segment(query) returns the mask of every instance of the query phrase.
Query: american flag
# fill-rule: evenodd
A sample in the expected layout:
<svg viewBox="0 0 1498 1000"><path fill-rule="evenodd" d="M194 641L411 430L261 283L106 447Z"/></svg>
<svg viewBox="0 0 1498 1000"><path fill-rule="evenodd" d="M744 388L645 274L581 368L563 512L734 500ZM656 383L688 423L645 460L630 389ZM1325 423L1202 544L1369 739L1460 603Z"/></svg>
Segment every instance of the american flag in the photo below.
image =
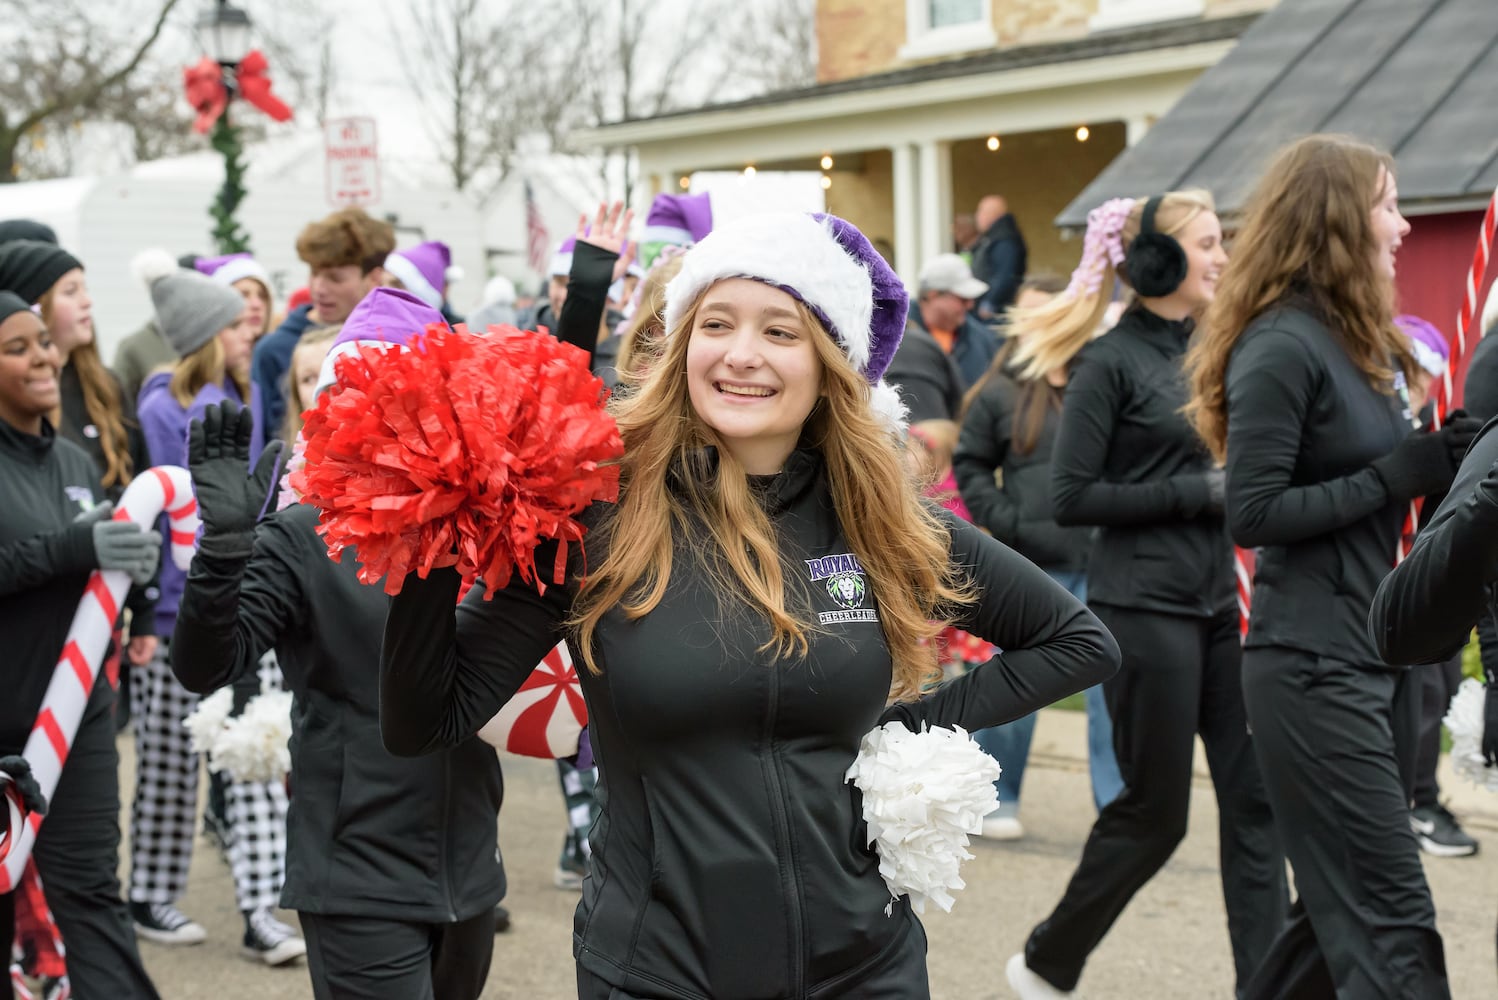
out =
<svg viewBox="0 0 1498 1000"><path fill-rule="evenodd" d="M532 185L527 181L524 186L527 238L527 262L532 271L545 274L549 258L550 242L549 235L533 193Z"/></svg>

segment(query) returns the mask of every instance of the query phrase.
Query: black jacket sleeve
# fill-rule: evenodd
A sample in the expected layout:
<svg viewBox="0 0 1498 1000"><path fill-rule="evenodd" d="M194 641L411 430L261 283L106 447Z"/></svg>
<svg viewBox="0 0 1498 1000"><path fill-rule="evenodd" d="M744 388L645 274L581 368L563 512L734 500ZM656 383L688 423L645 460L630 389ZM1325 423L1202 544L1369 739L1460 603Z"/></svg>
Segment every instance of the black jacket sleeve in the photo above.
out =
<svg viewBox="0 0 1498 1000"><path fill-rule="evenodd" d="M607 294L617 254L580 241L575 246L565 301L554 332L558 339L588 351L590 371L607 302Z"/></svg>
<svg viewBox="0 0 1498 1000"><path fill-rule="evenodd" d="M1498 335L1490 335L1482 338L1474 350L1464 380L1462 407L1473 417L1486 421L1498 415Z"/></svg>
<svg viewBox="0 0 1498 1000"><path fill-rule="evenodd" d="M992 660L915 702L896 705L887 710L880 722L901 721L915 731L924 722L934 726L959 725L970 731L1006 723L1109 678L1122 662L1118 645L1100 621L1077 599L1030 562L956 517L946 516L952 535L952 559L966 570L978 590L978 599L954 616L957 625L1005 650Z"/></svg>
<svg viewBox="0 0 1498 1000"><path fill-rule="evenodd" d="M962 498L976 523L1007 544L1013 545L1020 518L1019 505L997 485L996 473L1002 466L1011 444L1014 399L1009 387L1001 377L990 380L973 400L963 420L953 459L953 469Z"/></svg>
<svg viewBox="0 0 1498 1000"><path fill-rule="evenodd" d="M1228 524L1235 543L1246 548L1292 544L1332 532L1362 519L1389 504L1388 492L1372 466L1322 482L1298 486L1291 483L1301 445L1302 432L1314 400L1318 380L1305 345L1291 333L1272 329L1261 331L1239 348L1230 366L1227 388L1228 438L1226 477Z"/></svg>
<svg viewBox="0 0 1498 1000"><path fill-rule="evenodd" d="M97 568L90 524L71 525L59 531L41 534L0 547L0 598L38 586L58 577L87 572Z"/></svg>
<svg viewBox="0 0 1498 1000"><path fill-rule="evenodd" d="M548 585L544 595L515 575L508 586L485 602L480 581L455 609L462 578L452 569L434 570L426 580L410 574L388 611L380 660L380 723L385 747L397 756L416 756L453 746L475 734L515 693L551 649L563 638L563 624L570 611L571 592L563 585ZM557 543L545 542L536 550L535 565L553 566Z"/></svg>
<svg viewBox="0 0 1498 1000"><path fill-rule="evenodd" d="M1199 509L1205 506L1206 482L1202 475L1179 476L1138 483L1116 483L1104 481L1105 466L1118 414L1127 402L1125 375L1119 366L1096 354L1083 354L1078 360L1067 387L1051 468L1051 490L1056 523L1063 525L1118 526L1155 524L1181 520L1185 508Z"/></svg>
<svg viewBox="0 0 1498 1000"><path fill-rule="evenodd" d="M1498 581L1498 490L1487 477L1498 462L1498 423L1490 422L1469 450L1450 492L1414 545L1409 556L1381 582L1369 612L1369 632L1385 662L1393 664L1432 663L1447 659L1465 644L1487 605L1487 587Z"/></svg>
<svg viewBox="0 0 1498 1000"><path fill-rule="evenodd" d="M244 678L255 678L259 659L279 641L285 631L301 623L307 602L301 587L302 572L297 568L303 546L280 520L272 516L257 525L252 553L247 558L201 551L196 553L190 566L173 633L171 664L174 675L185 688L202 695Z"/></svg>

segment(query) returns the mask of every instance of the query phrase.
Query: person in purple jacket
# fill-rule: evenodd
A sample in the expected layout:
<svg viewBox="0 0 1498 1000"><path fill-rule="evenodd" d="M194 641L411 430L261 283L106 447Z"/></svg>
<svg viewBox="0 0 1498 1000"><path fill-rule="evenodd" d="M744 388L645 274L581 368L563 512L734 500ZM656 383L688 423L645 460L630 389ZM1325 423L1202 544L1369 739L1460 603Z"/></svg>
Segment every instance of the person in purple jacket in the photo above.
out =
<svg viewBox="0 0 1498 1000"><path fill-rule="evenodd" d="M181 721L197 707L199 698L178 684L171 670L171 648L164 641L134 688L138 778L132 807L129 905L138 935L166 945L195 944L207 937L203 928L175 906L185 891L193 847L199 761ZM210 406L230 400L260 415L259 397L248 376L255 331L246 320L245 302L237 290L196 272L178 268L166 255L149 278L158 327L179 358L172 368L150 374L142 387L137 412L156 464L187 466L188 424ZM249 957L276 966L305 954L305 944L293 929L273 918L284 876L286 795L280 783L229 781L224 791L229 830L225 850L234 877L238 907L245 918L244 950ZM174 566L163 566L156 621L161 635L171 635L185 583L185 573ZM235 691L235 711L239 711L259 687ZM252 463L264 447L259 423L250 445Z"/></svg>

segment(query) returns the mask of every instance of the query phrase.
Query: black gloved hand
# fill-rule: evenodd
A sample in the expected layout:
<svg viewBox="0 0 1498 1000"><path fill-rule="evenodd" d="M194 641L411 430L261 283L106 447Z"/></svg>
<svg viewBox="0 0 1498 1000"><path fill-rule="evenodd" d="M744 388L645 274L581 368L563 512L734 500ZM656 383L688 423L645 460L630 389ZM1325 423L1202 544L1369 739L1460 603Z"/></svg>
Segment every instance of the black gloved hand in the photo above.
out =
<svg viewBox="0 0 1498 1000"><path fill-rule="evenodd" d="M1438 434L1445 440L1452 456L1453 464L1459 467L1472 442L1477 436L1485 422L1470 416L1464 409L1458 409L1449 414Z"/></svg>
<svg viewBox="0 0 1498 1000"><path fill-rule="evenodd" d="M272 442L265 448L253 470L247 474L253 418L248 409L227 401L206 408L203 419L191 421L189 432L188 465L204 530L203 547L211 550L224 544L243 555L248 555L254 527L278 478L281 441Z"/></svg>
<svg viewBox="0 0 1498 1000"><path fill-rule="evenodd" d="M1449 425L1436 432L1416 431L1400 441L1390 453L1370 463L1395 503L1405 503L1419 497L1441 492L1450 487L1460 460L1452 454L1457 438L1466 429L1464 425Z"/></svg>
<svg viewBox="0 0 1498 1000"><path fill-rule="evenodd" d="M25 758L18 756L2 756L0 760L0 770L9 775L20 793L23 804L28 811L40 815L46 815L48 803L32 773L29 763Z"/></svg>

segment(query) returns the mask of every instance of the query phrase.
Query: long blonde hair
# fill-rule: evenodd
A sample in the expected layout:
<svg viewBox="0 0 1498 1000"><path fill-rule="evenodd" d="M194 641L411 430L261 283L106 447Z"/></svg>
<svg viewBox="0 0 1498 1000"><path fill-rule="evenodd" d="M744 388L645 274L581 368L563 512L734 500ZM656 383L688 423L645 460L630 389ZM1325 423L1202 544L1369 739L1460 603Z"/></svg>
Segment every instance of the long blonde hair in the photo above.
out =
<svg viewBox="0 0 1498 1000"><path fill-rule="evenodd" d="M222 385L228 380L232 380L241 400L247 403L250 398L250 385L241 373L227 371L225 356L219 337L215 335L201 347L180 359L173 368L169 388L174 399L185 408L191 406L199 391L209 384Z"/></svg>
<svg viewBox="0 0 1498 1000"><path fill-rule="evenodd" d="M600 619L615 606L631 621L650 613L664 597L673 567L673 542L682 532L707 533L713 543L705 560L714 591L765 617L773 631L763 649L782 659L806 654L813 625L797 616L786 595L787 583L777 531L756 498L745 471L714 430L697 417L689 397L686 368L687 350L701 295L665 341L663 353L635 394L612 403L624 443L619 502L599 534L606 539L606 557L584 578L572 620L588 670L600 672L591 648ZM927 641L945 625L946 611L974 599L970 583L950 564L950 533L923 501L903 465L901 450L869 405L869 388L819 322L798 301L797 306L823 366L823 396L808 419L801 440L821 453L839 522L848 543L870 578L893 663L893 697L913 698L936 673L934 648ZM719 458L716 474L701 474L701 448L716 446ZM674 489L670 479L672 468L691 470Z"/></svg>
<svg viewBox="0 0 1498 1000"><path fill-rule="evenodd" d="M1068 290L1035 308L1011 310L1008 337L1017 345L1009 363L1022 380L1042 379L1051 371L1066 366L1085 345L1097 335L1107 309L1118 287L1127 288L1127 283L1111 262L1106 261L1097 291L1078 286L1075 276ZM1175 237L1203 212L1215 212L1215 203L1210 192L1199 188L1164 193L1156 213L1155 230ZM1143 209L1147 199L1136 200L1123 225L1119 240L1125 251L1140 231Z"/></svg>
<svg viewBox="0 0 1498 1000"><path fill-rule="evenodd" d="M1247 203L1232 257L1219 282L1217 292L1184 362L1192 394L1185 411L1208 448L1220 461L1225 457L1227 432L1226 376L1229 360L1241 334L1255 318L1291 294L1303 297L1322 322L1326 323L1371 385L1385 392L1392 391L1393 361L1410 377L1417 369L1407 341L1394 324L1394 283L1372 265L1377 242L1370 216L1378 199L1380 169L1392 180L1395 168L1391 155L1352 138L1335 135L1311 135L1288 145L1277 154Z"/></svg>
<svg viewBox="0 0 1498 1000"><path fill-rule="evenodd" d="M681 269L683 256L675 256L658 261L643 278L635 311L621 336L617 360L617 369L621 383L638 385L644 380L663 352L665 295L665 287Z"/></svg>
<svg viewBox="0 0 1498 1000"><path fill-rule="evenodd" d="M311 329L302 335L293 350L287 372L286 401L286 421L282 437L288 445L295 443L304 424L303 413L313 406L315 399L302 399L296 376L297 354L303 350L331 345L337 334L342 330L343 323Z"/></svg>
<svg viewBox="0 0 1498 1000"><path fill-rule="evenodd" d="M119 384L100 359L95 339L72 348L66 362L78 375L87 415L99 432L99 442L106 466L100 484L105 487L126 486L132 481L134 471ZM38 304L43 324L51 330L55 284L39 297ZM60 411L54 418L54 424L60 417Z"/></svg>

